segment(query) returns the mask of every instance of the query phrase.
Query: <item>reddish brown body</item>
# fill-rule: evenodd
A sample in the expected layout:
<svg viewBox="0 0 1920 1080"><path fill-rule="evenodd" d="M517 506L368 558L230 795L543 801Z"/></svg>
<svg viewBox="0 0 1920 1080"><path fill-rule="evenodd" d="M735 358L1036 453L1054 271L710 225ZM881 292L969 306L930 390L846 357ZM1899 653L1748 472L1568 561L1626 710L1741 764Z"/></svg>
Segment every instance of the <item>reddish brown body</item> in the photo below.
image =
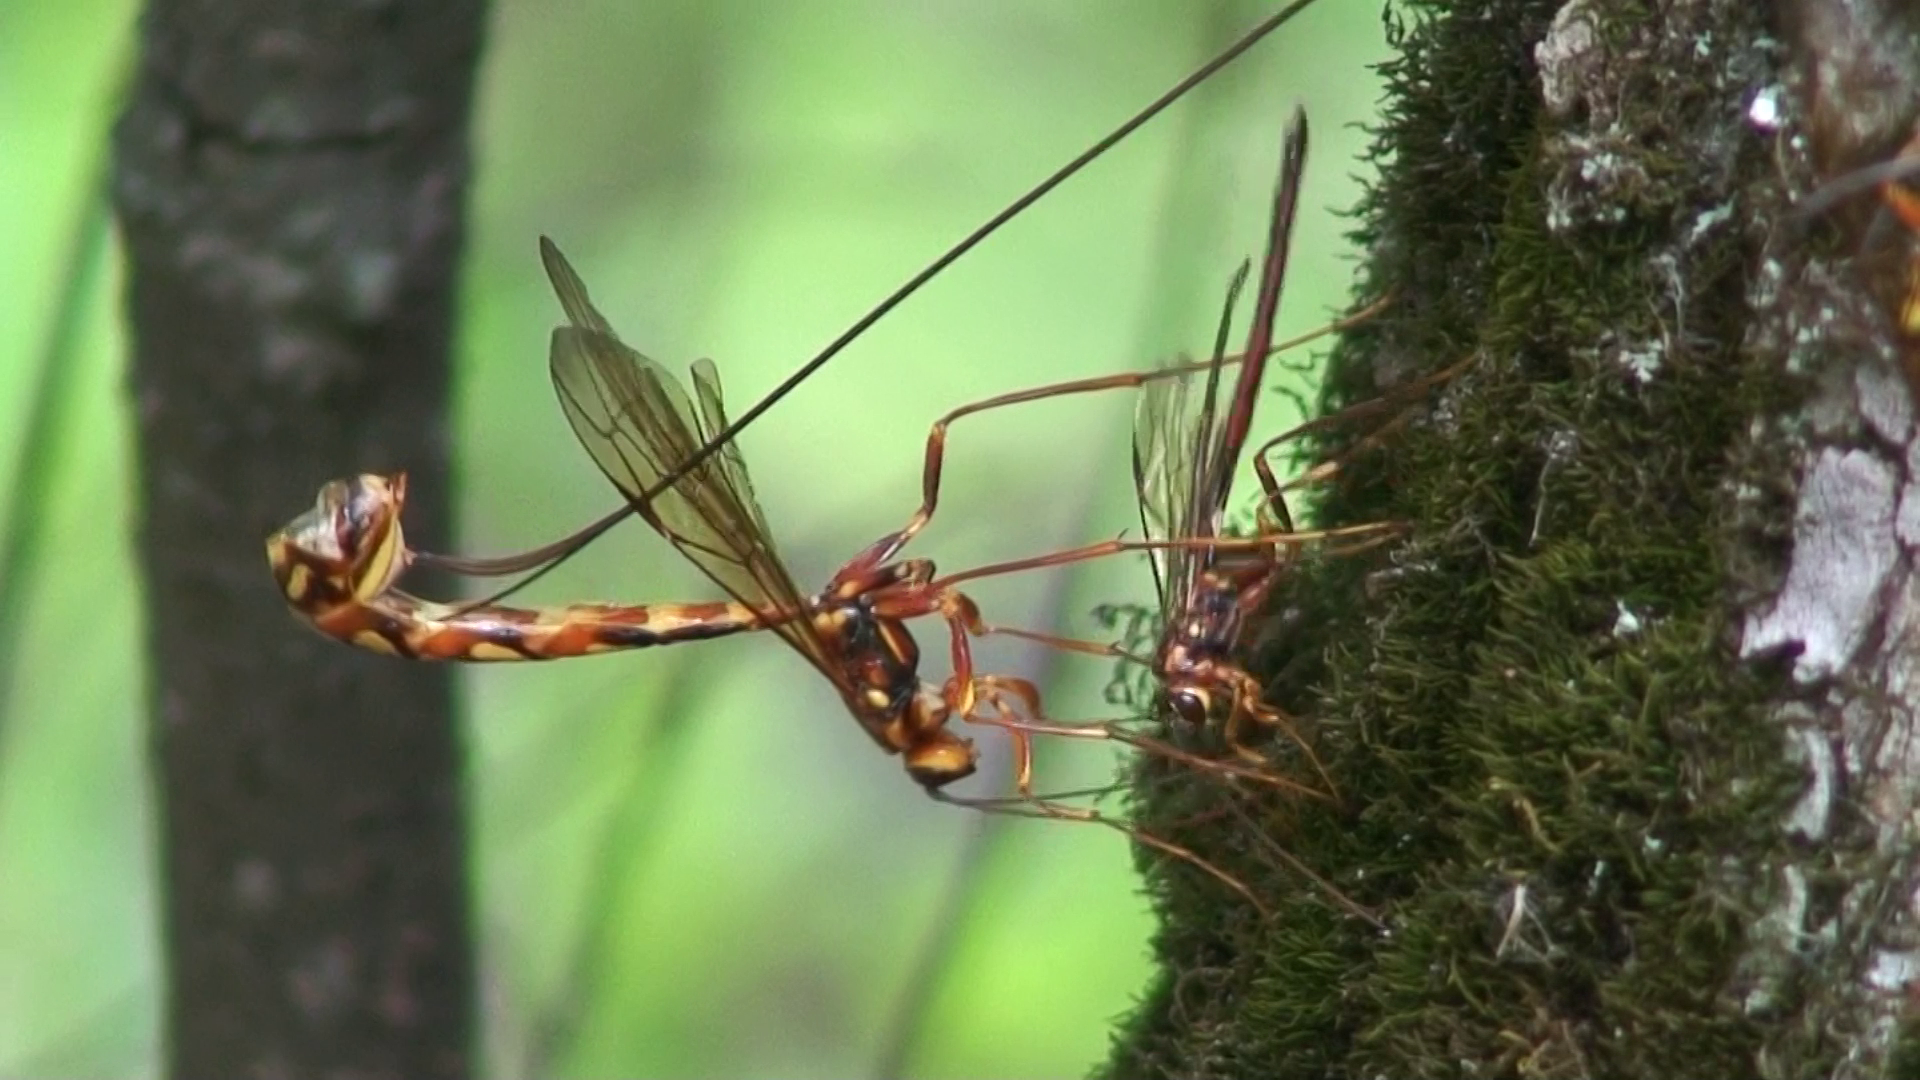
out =
<svg viewBox="0 0 1920 1080"><path fill-rule="evenodd" d="M412 659L479 662L541 660L617 651L716 637L765 627L766 617L739 603L663 604L635 606L584 603L536 610L492 605L458 607L425 601L397 589L397 580L411 560L400 522L405 500L405 474L386 477L369 474L324 486L313 508L267 539L268 559L287 603L322 634L358 647Z"/></svg>
<svg viewBox="0 0 1920 1080"><path fill-rule="evenodd" d="M1278 558L1249 560L1234 573L1217 568L1201 571L1192 586L1182 621L1169 624L1152 662L1166 688L1169 706L1182 720L1197 727L1207 724L1221 696L1232 703L1229 721L1243 711L1265 720L1259 685L1234 660L1248 613L1258 611L1271 587L1279 565ZM1230 738L1237 747L1239 730L1232 728Z"/></svg>
<svg viewBox="0 0 1920 1080"><path fill-rule="evenodd" d="M593 655L722 636L805 619L839 665L843 698L862 726L886 751L905 755L910 773L933 786L966 776L975 765L970 743L944 730L954 706L973 707L972 691L928 686L918 678L919 649L903 620L946 611L978 621L971 602L929 588L934 564L918 559L870 571L851 566L801 611L760 610L739 602L646 605L580 604L534 609L486 605L465 608L427 601L399 590L396 582L413 558L401 528L406 477L366 475L324 486L314 508L268 538L267 551L277 581L290 606L321 633L357 647L410 659L473 662L534 661Z"/></svg>

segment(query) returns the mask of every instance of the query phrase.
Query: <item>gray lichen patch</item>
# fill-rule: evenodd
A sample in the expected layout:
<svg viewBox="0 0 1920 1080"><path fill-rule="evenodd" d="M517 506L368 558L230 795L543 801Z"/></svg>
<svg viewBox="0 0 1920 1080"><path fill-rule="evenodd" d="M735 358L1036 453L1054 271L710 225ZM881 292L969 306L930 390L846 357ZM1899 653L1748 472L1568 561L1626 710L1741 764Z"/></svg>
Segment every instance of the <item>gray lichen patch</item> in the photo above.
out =
<svg viewBox="0 0 1920 1080"><path fill-rule="evenodd" d="M1858 363L1854 370L1854 384L1859 413L1875 434L1891 446L1903 446L1908 443L1913 421L1913 395L1889 356L1880 362Z"/></svg>
<svg viewBox="0 0 1920 1080"><path fill-rule="evenodd" d="M1533 55L1539 75L1542 100L1549 114L1557 119L1567 119L1577 105L1585 101L1585 89L1601 81L1599 69L1609 55L1599 42L1599 22L1593 6L1586 0L1571 0L1557 11L1546 33L1534 48Z"/></svg>
<svg viewBox="0 0 1920 1080"><path fill-rule="evenodd" d="M1885 461L1865 451L1820 450L1802 487L1794 530L1793 553L1785 585L1770 609L1747 620L1740 649L1744 658L1785 646L1798 647L1793 674L1802 683L1830 677L1846 666L1878 620L1881 597L1899 555L1894 529L1897 475Z"/></svg>
<svg viewBox="0 0 1920 1080"><path fill-rule="evenodd" d="M1895 531L1902 545L1910 551L1920 550L1920 438L1908 443L1905 461L1905 481L1901 491L1900 504L1895 521Z"/></svg>
<svg viewBox="0 0 1920 1080"><path fill-rule="evenodd" d="M1853 795L1874 827L1876 849L1890 856L1905 858L1920 822L1915 810L1920 809L1920 576L1909 571L1901 574L1880 630L1875 662L1862 670L1870 678L1862 693L1842 699L1839 729L1845 750L1846 773Z"/></svg>
<svg viewBox="0 0 1920 1080"><path fill-rule="evenodd" d="M1789 728L1788 760L1802 763L1807 772L1808 785L1784 821L1789 834L1808 841L1817 842L1826 839L1840 785L1840 777L1832 747L1825 733L1810 725Z"/></svg>

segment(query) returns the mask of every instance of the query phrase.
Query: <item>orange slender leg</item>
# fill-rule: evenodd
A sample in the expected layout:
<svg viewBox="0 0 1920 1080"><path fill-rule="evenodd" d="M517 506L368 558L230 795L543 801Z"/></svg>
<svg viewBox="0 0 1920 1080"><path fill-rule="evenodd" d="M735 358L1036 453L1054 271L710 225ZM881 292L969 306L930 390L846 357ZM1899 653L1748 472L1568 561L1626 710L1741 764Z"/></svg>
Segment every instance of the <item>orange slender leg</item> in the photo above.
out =
<svg viewBox="0 0 1920 1080"><path fill-rule="evenodd" d="M971 653L971 638L996 631L981 619L974 601L956 589L944 589L937 608L948 623L953 673L943 694L953 712L968 722L990 724L1006 731L1014 746L1018 789L1023 797L1031 796L1031 735L1115 741L1193 767L1318 797L1326 795L1266 770L1203 758L1162 741L1120 729L1105 721L1075 724L1047 721L1038 688L1030 681L1009 676L976 674ZM1084 651L1133 658L1122 650L1093 642L1030 635ZM980 715L977 706L983 702L995 710L992 717ZM1265 763L1249 750L1242 753L1253 761ZM1022 630L1014 636L1030 636Z"/></svg>
<svg viewBox="0 0 1920 1080"><path fill-rule="evenodd" d="M1028 717L1042 715L1039 689L1028 680L1007 676L975 674L968 644L968 616L977 621L977 611L969 598L950 590L941 607L952 628L955 672L942 690L949 707L966 722L994 726L1006 731L1012 747L1015 797L967 797L929 787L929 795L939 801L991 812L1104 825L1124 833L1138 842L1195 866L1239 893L1264 916L1270 912L1243 882L1186 848L1086 808L1034 795L1031 738L1037 734L1134 742L1134 738L1118 734L1100 725L1058 725L1020 718L1023 710ZM1225 763L1208 762L1151 740L1139 740L1136 745L1152 744L1178 760L1229 771L1234 774L1291 787L1285 781L1262 772L1236 769ZM984 703L993 713L986 716L978 707Z"/></svg>
<svg viewBox="0 0 1920 1080"><path fill-rule="evenodd" d="M1405 525L1392 522L1376 522L1330 529L1268 534L1242 538L1236 537L1184 538L1140 541L1109 540L1039 556L1007 561L974 568L934 580L928 587L937 590L975 579L1096 559L1120 553L1159 550L1255 550L1276 545L1298 546L1325 540L1341 540L1353 537L1379 537L1402 531Z"/></svg>
<svg viewBox="0 0 1920 1080"><path fill-rule="evenodd" d="M1039 643L1056 649L1128 661L1150 666L1152 662L1110 643L1060 636L986 623L970 597L955 588L937 588L935 608L948 622L954 633L978 637L1001 635ZM960 652L969 650L962 637L956 637L956 672Z"/></svg>
<svg viewBox="0 0 1920 1080"><path fill-rule="evenodd" d="M1240 895L1265 918L1271 916L1271 910L1238 878L1184 846L1168 841L1136 827L1103 815L1094 810L1043 799L1020 799L955 796L939 790L929 792L936 800L985 812L1100 825L1119 831L1139 843L1191 865L1216 879Z"/></svg>
<svg viewBox="0 0 1920 1080"><path fill-rule="evenodd" d="M1191 850L1093 810L1033 795L1030 732L1093 738L1107 737L1092 728L1063 728L1020 721L1008 713L1007 699L1037 707L1039 697L1037 689L1028 680L999 676L979 676L983 699L993 706L997 716L963 713L962 719L1005 729L1015 746L1015 783L1016 797L974 797L954 795L939 789L929 789L929 795L940 801L988 812L1101 825L1123 832L1136 841L1196 867L1240 894L1264 917L1271 913L1242 881Z"/></svg>
<svg viewBox="0 0 1920 1080"><path fill-rule="evenodd" d="M1121 731L1107 724L1075 726L1044 723L1037 692L1028 703L1032 720L1021 721L977 716L974 710L979 690L999 677L975 676L969 638L992 631L980 616L976 605L950 584L973 577L1074 561L1119 551L1165 546L1243 546L1276 540L1273 536L1250 541L1210 540L1152 542L1109 541L1077 549L963 572L925 585L939 597L936 607L949 623L954 674L958 684L950 693L949 702L955 712L969 721L991 723L1006 730L1013 741L1022 795L1031 794L1031 734L1046 734L1084 738L1106 738L1200 768L1313 794L1331 795L1338 790L1324 766L1294 728L1280 714L1260 703L1261 689L1251 676L1235 668L1232 687L1234 704L1227 723L1227 743L1242 759L1263 764L1265 759L1246 746L1239 733L1243 713L1271 726L1279 726L1302 747L1327 785L1326 793L1314 792L1262 769L1247 769L1191 755L1159 740ZM1363 545L1377 543L1401 527L1389 522L1336 529L1285 534L1277 539L1296 541L1326 537L1361 536ZM1113 647L1070 639L1054 639L1064 647L1102 655L1129 655ZM1049 635L1031 635L1044 641Z"/></svg>
<svg viewBox="0 0 1920 1080"><path fill-rule="evenodd" d="M942 691L948 705L965 722L998 727L1007 734L1012 750L1015 797L967 797L929 788L934 799L983 811L1102 825L1124 833L1136 841L1197 868L1236 891L1264 916L1270 912L1243 882L1190 849L1089 809L1034 794L1032 740L1035 735L1116 741L1182 763L1315 796L1325 796L1264 770L1204 759L1157 740L1120 731L1105 723L1065 724L1045 721L1040 692L1032 682L1021 678L975 673L969 638L994 630L985 623L972 600L956 589L939 589L936 609L948 624L954 673ZM1126 655L1123 651L1097 643L1055 639L1089 652Z"/></svg>
<svg viewBox="0 0 1920 1080"><path fill-rule="evenodd" d="M983 623L976 633L981 636L996 635L1012 637L1041 644L1058 650L1076 652L1148 666L1153 665L1151 660L1109 643L1052 635L1016 628Z"/></svg>
<svg viewBox="0 0 1920 1080"><path fill-rule="evenodd" d="M1266 441L1254 455L1254 466L1270 505L1278 503L1284 513L1283 493L1323 481L1337 474L1342 465L1362 453L1382 445L1391 434L1408 423L1414 412L1406 409L1332 460L1320 463L1284 484L1277 480L1268 458L1278 446L1308 434L1352 423L1396 406L1450 380L1474 362L1473 357L1440 371L1395 388L1377 398L1353 405L1339 412L1307 421Z"/></svg>
<svg viewBox="0 0 1920 1080"><path fill-rule="evenodd" d="M929 434L923 460L923 502L901 529L883 536L849 562L849 569L867 569L888 561L928 523L936 510L948 428L961 417L1007 406L1061 396L1107 390L1137 388L1151 382L1203 372L1214 366L1212 361L1202 361L1145 372L1132 372L1059 382L995 396L958 407L937 419ZM1282 352L1366 321L1386 306L1390 298L1384 298L1358 312L1297 337L1271 346L1266 354ZM1244 354L1224 357L1222 363L1237 363L1244 359Z"/></svg>
<svg viewBox="0 0 1920 1080"><path fill-rule="evenodd" d="M1040 710L1038 693L1028 681L1001 676L981 676L977 679L988 692L981 695L998 710L995 716L963 716L967 721L1000 727L1011 735L1040 735L1116 742L1187 766L1282 789L1304 796L1326 799L1327 793L1294 782L1263 767L1253 767L1201 757L1160 740L1119 729L1106 722L1068 723L1046 720ZM1025 691L1013 695L1026 709L1025 717L1007 706L1001 691L1006 683L1017 683ZM1254 760L1264 767L1264 759L1251 755Z"/></svg>
<svg viewBox="0 0 1920 1080"><path fill-rule="evenodd" d="M1264 763L1266 758L1246 744L1242 734L1244 721L1251 720L1267 727L1279 729L1301 749L1326 784L1328 794L1337 801L1339 791L1330 774L1315 752L1286 714L1262 701L1262 689L1258 681L1245 671L1236 668L1224 673L1232 686L1233 698L1225 725L1225 740L1232 751L1250 761Z"/></svg>
<svg viewBox="0 0 1920 1080"><path fill-rule="evenodd" d="M932 790L933 798L983 811L1104 825L1125 833L1138 842L1200 869L1241 895L1264 916L1271 913L1242 881L1189 849L1090 809L1032 795L1030 756L1020 753L1029 747L1028 733L1090 738L1111 738L1113 734L1095 725L1059 725L1017 720L1003 699L1003 695L1037 712L1040 694L1030 681L1011 677L981 676L982 696L1000 715L989 717L963 714L963 720L1002 727L1016 742L1016 787L1020 794L1014 797L963 797ZM1252 829L1257 837L1276 857L1328 894L1340 907L1380 929L1386 929L1379 917L1354 901L1259 829ZM1209 767L1227 764L1196 759L1171 747L1163 747L1174 758ZM1262 771L1250 774L1228 767L1235 776L1275 783L1273 776ZM1322 794L1298 787L1297 791L1315 795Z"/></svg>
<svg viewBox="0 0 1920 1080"><path fill-rule="evenodd" d="M1227 812L1240 819L1247 827L1247 833L1279 861L1315 885L1339 907L1382 932L1389 928L1376 913L1358 903L1274 839L1266 830L1250 819L1243 808L1229 801L1226 805Z"/></svg>

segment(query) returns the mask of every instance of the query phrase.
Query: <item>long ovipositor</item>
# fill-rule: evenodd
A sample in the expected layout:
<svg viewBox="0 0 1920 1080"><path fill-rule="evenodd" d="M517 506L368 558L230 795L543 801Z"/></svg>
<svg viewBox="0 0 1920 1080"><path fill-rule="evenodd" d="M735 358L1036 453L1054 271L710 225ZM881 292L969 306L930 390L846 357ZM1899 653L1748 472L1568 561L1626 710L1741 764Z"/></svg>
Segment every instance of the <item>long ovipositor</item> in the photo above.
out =
<svg viewBox="0 0 1920 1080"><path fill-rule="evenodd" d="M364 474L350 480L330 482L321 489L314 507L267 539L268 559L284 596L295 612L325 635L363 649L412 659L478 662L558 659L716 637L766 627L770 621L750 606L733 602L628 606L584 603L537 610L490 605L467 608L421 600L394 587L411 560L400 522L405 496L405 475Z"/></svg>

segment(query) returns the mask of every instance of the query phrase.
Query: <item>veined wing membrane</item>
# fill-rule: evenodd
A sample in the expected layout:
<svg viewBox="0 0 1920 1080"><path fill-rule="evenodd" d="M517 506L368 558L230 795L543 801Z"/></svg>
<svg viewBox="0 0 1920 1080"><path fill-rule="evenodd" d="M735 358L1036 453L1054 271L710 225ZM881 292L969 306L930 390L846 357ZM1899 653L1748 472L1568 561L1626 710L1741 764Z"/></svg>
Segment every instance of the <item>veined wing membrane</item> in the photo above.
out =
<svg viewBox="0 0 1920 1080"><path fill-rule="evenodd" d="M1198 411L1190 407L1192 377L1177 377L1146 384L1137 402L1134 427L1133 466L1143 531L1149 541L1163 541L1187 537L1194 523L1188 520L1192 509L1196 444L1200 434ZM1194 571L1192 550L1176 548L1150 551L1163 616L1171 618L1184 609Z"/></svg>
<svg viewBox="0 0 1920 1080"><path fill-rule="evenodd" d="M755 531L762 541L761 550L769 560L775 560L771 547L770 534L756 496L737 442L729 441L713 455L725 477L727 488L734 494L736 503L750 513ZM710 359L701 358L692 365L691 371L698 400L702 442L710 440L716 432L724 430L728 423L724 408L722 389L717 368Z"/></svg>
<svg viewBox="0 0 1920 1080"><path fill-rule="evenodd" d="M642 494L698 451L724 424L717 375L706 361L694 368L701 395L700 412L669 371L597 328L577 325L554 330L550 358L551 374L567 420L602 472L635 504ZM805 614L807 602L777 557L737 448L729 445L683 477L638 513L737 600L775 615L771 627L838 685L845 683Z"/></svg>
<svg viewBox="0 0 1920 1080"><path fill-rule="evenodd" d="M1220 458L1217 448L1224 419L1217 402L1232 315L1251 265L1243 261L1230 282L1203 388L1195 395L1192 375L1157 380L1144 386L1135 413L1133 463L1143 529L1148 540L1204 539L1216 533L1215 506L1225 506L1225 486L1231 482L1231 461L1225 475L1208 475L1209 466ZM1184 612L1204 554L1186 547L1151 552L1164 617L1171 619ZM1236 395L1245 388L1236 383Z"/></svg>
<svg viewBox="0 0 1920 1080"><path fill-rule="evenodd" d="M547 237L541 235L539 243L543 264L555 292L569 320L574 326L601 331L617 337L610 324L591 302L586 286L556 245Z"/></svg>

